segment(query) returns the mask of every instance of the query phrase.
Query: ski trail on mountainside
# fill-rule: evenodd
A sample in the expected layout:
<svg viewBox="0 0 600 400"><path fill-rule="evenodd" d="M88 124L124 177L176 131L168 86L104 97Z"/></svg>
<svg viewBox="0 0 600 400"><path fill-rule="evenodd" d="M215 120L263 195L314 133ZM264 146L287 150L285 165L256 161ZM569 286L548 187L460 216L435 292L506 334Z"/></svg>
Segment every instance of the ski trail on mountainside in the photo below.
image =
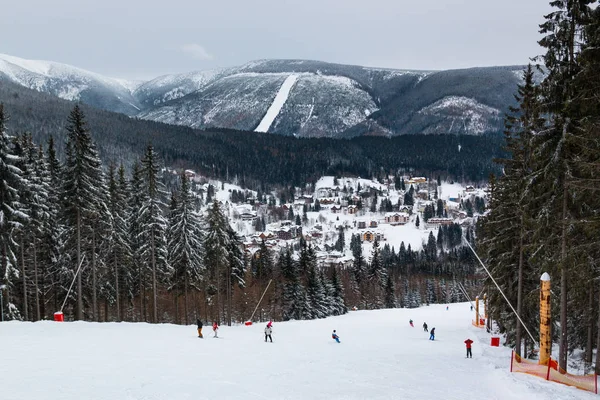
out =
<svg viewBox="0 0 600 400"><path fill-rule="evenodd" d="M255 130L255 132L268 132L271 125L279 113L286 101L292 88L298 77L298 74L290 74L286 79L281 86L273 102L267 111L265 115L258 126Z"/></svg>

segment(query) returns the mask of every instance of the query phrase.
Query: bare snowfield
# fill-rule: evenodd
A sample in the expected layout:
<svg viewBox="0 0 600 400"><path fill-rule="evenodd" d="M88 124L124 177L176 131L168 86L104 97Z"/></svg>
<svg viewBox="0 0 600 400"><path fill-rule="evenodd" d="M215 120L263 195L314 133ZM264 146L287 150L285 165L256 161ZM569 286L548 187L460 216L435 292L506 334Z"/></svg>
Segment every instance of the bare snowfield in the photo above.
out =
<svg viewBox="0 0 600 400"><path fill-rule="evenodd" d="M509 373L510 349L490 347L490 334L471 325L473 315L467 303L455 304L424 306L417 309L399 309L351 312L347 315L318 320L274 323L272 343L264 343L263 323L248 326L221 327L218 339L212 338L212 329L205 327L205 339L198 339L195 326L138 323L40 322L34 323L12 322L0 323L0 365L1 399L6 400L47 399L125 399L364 399L436 399L443 400L490 399L598 399L594 394L526 375ZM436 340L431 342L421 327L424 321L436 329ZM468 338L474 340L472 359L466 359L464 342ZM337 344L330 338L333 328L340 334L341 343ZM408 319L414 319L415 328L409 326Z"/></svg>

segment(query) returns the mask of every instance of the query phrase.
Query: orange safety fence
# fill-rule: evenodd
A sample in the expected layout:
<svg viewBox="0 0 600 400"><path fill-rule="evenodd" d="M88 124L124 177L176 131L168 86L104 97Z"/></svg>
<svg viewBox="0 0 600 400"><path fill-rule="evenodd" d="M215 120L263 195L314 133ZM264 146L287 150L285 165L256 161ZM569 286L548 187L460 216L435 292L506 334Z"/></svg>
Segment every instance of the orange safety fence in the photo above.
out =
<svg viewBox="0 0 600 400"><path fill-rule="evenodd" d="M541 365L536 362L524 359L513 351L511 359L511 372L518 372L533 375L551 381L567 385L576 387L580 389L592 392L598 394L597 381L597 374L585 375L576 375L570 374L559 368L557 360L550 359L548 365Z"/></svg>

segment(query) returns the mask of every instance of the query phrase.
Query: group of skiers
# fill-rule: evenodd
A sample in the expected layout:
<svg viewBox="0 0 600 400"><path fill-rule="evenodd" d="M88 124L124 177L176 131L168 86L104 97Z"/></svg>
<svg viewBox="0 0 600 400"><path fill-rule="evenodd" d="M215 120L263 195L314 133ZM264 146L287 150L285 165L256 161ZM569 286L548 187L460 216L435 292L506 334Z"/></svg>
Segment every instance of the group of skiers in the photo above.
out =
<svg viewBox="0 0 600 400"><path fill-rule="evenodd" d="M265 343L269 340L272 344L272 328L273 322L269 321L266 326L264 330L265 338ZM467 353L467 358L472 358L472 351L471 346L473 342L470 338L465 341ZM423 330L430 333L430 337L429 340L435 340L435 327L431 329L431 331L428 330L428 326L425 321L423 324ZM197 319L197 329L199 338L203 338L202 330L203 326L201 319ZM214 334L214 338L218 338L218 331L219 327L216 321L214 321L212 326ZM332 335L332 339L339 343L340 343L340 339L338 334L337 334L336 330L333 330ZM414 328L414 324L412 318L409 321L410 326Z"/></svg>
<svg viewBox="0 0 600 400"><path fill-rule="evenodd" d="M264 330L265 338L265 342L270 341L271 343L273 342L272 337L272 330L273 322L269 321L266 326ZM204 337L202 333L203 325L202 321L199 319L197 319L197 330L199 339ZM218 338L218 331L219 327L216 321L214 321L212 326L214 334L214 338ZM340 343L340 339L335 330L333 330L332 337L337 343Z"/></svg>

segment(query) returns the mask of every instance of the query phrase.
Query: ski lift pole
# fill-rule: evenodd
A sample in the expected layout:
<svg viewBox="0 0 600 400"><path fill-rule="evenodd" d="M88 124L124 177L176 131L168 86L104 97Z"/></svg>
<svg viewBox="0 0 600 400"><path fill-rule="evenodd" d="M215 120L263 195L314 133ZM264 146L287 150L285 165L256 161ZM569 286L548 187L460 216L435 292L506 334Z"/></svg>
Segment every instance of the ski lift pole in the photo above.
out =
<svg viewBox="0 0 600 400"><path fill-rule="evenodd" d="M252 314L249 320L250 321L252 321L252 319L260 304L270 285L272 281L272 279L270 279L267 285L267 286L263 292L263 293Z"/></svg>
<svg viewBox="0 0 600 400"><path fill-rule="evenodd" d="M85 258L85 254L84 254L81 260L77 270L75 274L72 282L70 286L66 296L64 300L60 309L61 314L62 312L64 307L74 284L77 277L81 269L83 262Z"/></svg>
<svg viewBox="0 0 600 400"><path fill-rule="evenodd" d="M464 287L460 282L458 282L458 286L461 291L465 297L466 297L469 302L471 306L476 308L477 311L477 307L475 307L470 297L468 295L465 288ZM478 320L479 320L483 319L480 313L478 311L476 312L477 316Z"/></svg>

